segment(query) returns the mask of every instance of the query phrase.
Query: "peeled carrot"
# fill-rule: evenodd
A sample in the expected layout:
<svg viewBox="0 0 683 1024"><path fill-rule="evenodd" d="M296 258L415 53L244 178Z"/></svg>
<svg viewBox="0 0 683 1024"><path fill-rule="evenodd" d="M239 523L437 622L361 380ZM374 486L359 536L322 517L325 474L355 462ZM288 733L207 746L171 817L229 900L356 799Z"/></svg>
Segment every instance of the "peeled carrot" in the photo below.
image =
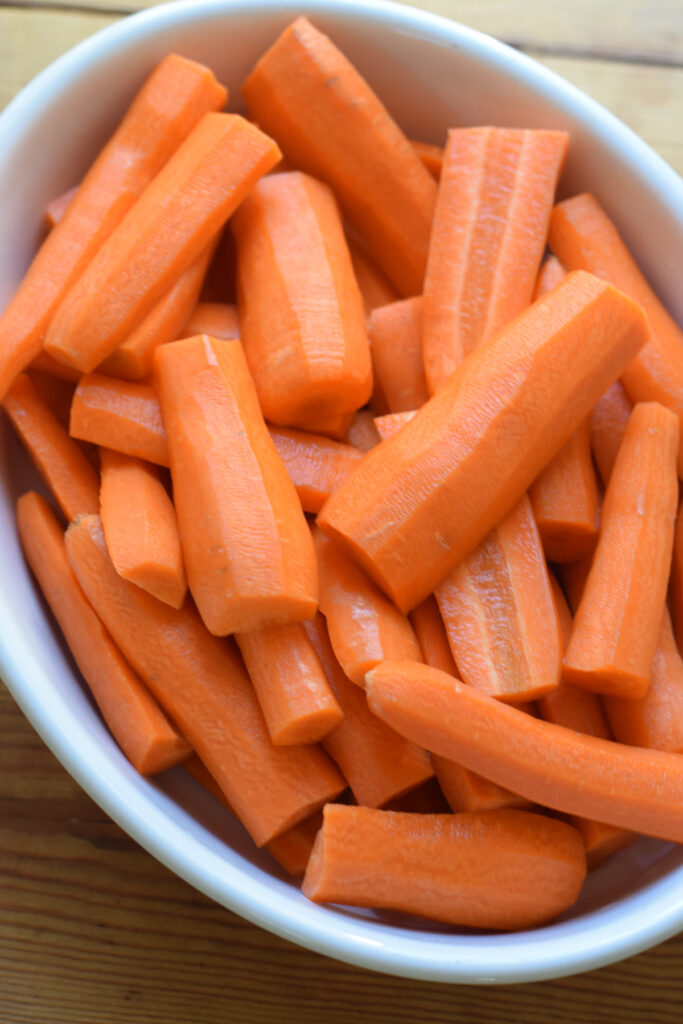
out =
<svg viewBox="0 0 683 1024"><path fill-rule="evenodd" d="M174 495L189 586L207 629L216 634L243 632L311 617L317 608L317 566L311 537L297 494L262 418L255 390L239 340L223 341L201 336L160 346L156 354L156 376L169 449Z"/></svg>
<svg viewBox="0 0 683 1024"><path fill-rule="evenodd" d="M99 482L97 474L79 445L71 438L42 398L28 375L22 373L17 376L6 394L3 405L18 435L36 467L50 489L68 522L81 513L97 512L99 508Z"/></svg>
<svg viewBox="0 0 683 1024"><path fill-rule="evenodd" d="M599 474L604 485L608 483L633 405L621 384L617 381L601 396L592 408L589 419L591 449Z"/></svg>
<svg viewBox="0 0 683 1024"><path fill-rule="evenodd" d="M658 401L677 414L683 430L683 364L680 357L683 333L657 297L631 255L613 223L591 194L585 193L560 202L554 209L549 228L549 245L568 269L585 269L609 282L639 303L646 312L651 329L651 337L622 375L621 381L633 402ZM679 475L683 475L683 444L679 450Z"/></svg>
<svg viewBox="0 0 683 1024"><path fill-rule="evenodd" d="M436 600L432 594L413 609L409 615L409 619L418 641L424 662L434 667L439 668L454 675L459 675L448 641L447 633Z"/></svg>
<svg viewBox="0 0 683 1024"><path fill-rule="evenodd" d="M374 423L381 440L386 440L394 435L413 418L414 411L382 415L374 417Z"/></svg>
<svg viewBox="0 0 683 1024"><path fill-rule="evenodd" d="M532 298L533 301L545 294L562 281L566 275L566 271L556 256L550 255L543 262L540 268L536 281Z"/></svg>
<svg viewBox="0 0 683 1024"><path fill-rule="evenodd" d="M68 431L71 405L75 388L75 383L34 368L29 368L27 374L38 394L55 416L62 427Z"/></svg>
<svg viewBox="0 0 683 1024"><path fill-rule="evenodd" d="M68 367L56 360L45 352L42 351L31 361L29 369L33 370L37 370L68 382L77 383L80 379L82 375L79 370L72 367Z"/></svg>
<svg viewBox="0 0 683 1024"><path fill-rule="evenodd" d="M67 558L62 528L45 500L35 492L27 492L17 502L17 520L21 544L28 562L57 621L73 656L108 726L121 749L137 770L144 774L154 774L184 760L191 754L191 746L170 723L154 699L126 662L86 598Z"/></svg>
<svg viewBox="0 0 683 1024"><path fill-rule="evenodd" d="M429 594L511 509L537 474L568 439L598 398L648 337L647 322L639 306L592 275L577 273L568 277L461 365L445 388L422 407L400 433L368 454L359 468L333 493L317 519L321 529L344 546L403 611L408 610Z"/></svg>
<svg viewBox="0 0 683 1024"><path fill-rule="evenodd" d="M467 767L537 803L553 809L590 818L674 842L683 842L683 805L679 799L683 782L683 759L676 754L633 747L585 735L537 719L474 689L431 667L410 662L386 663L369 672L365 681L369 704L374 713L403 735L439 755L459 761Z"/></svg>
<svg viewBox="0 0 683 1024"><path fill-rule="evenodd" d="M428 756L424 750L401 737L370 712L364 691L347 678L333 650L325 620L320 612L313 619L302 624L317 654L329 683L344 713L344 718L322 741L323 747L339 766L359 804L371 807L381 807L409 793L433 776L433 769Z"/></svg>
<svg viewBox="0 0 683 1024"><path fill-rule="evenodd" d="M457 813L464 812L487 811L505 808L526 808L530 806L530 801L468 769L450 759L433 754L431 760L440 786L452 810Z"/></svg>
<svg viewBox="0 0 683 1024"><path fill-rule="evenodd" d="M589 690L629 698L642 698L647 690L662 619L671 560L678 495L676 464L680 431L674 413L657 403L638 403L630 417L605 496L601 514L600 536L581 600L575 615L573 630L564 658L564 679Z"/></svg>
<svg viewBox="0 0 683 1024"><path fill-rule="evenodd" d="M236 306L228 303L214 302L199 302L178 334L179 339L205 334L224 340L238 338L240 334L239 323Z"/></svg>
<svg viewBox="0 0 683 1024"><path fill-rule="evenodd" d="M314 846L302 886L303 893L314 901L396 909L461 926L501 929L520 929L542 924L575 903L586 875L585 854L579 832L563 822L522 811L505 810L451 815L418 815L330 804L323 811L323 825Z"/></svg>
<svg viewBox="0 0 683 1024"><path fill-rule="evenodd" d="M0 399L16 374L26 367L40 352L51 318L63 297L92 261L95 254L187 135L206 112L221 109L228 94L206 67L173 54L164 59L145 82L120 124L85 176L65 214L40 248L15 295L0 318Z"/></svg>
<svg viewBox="0 0 683 1024"><path fill-rule="evenodd" d="M361 461L362 455L355 447L322 436L283 428L270 427L270 435L294 485L304 511L310 513L318 513L330 495Z"/></svg>
<svg viewBox="0 0 683 1024"><path fill-rule="evenodd" d="M259 847L308 816L344 789L345 783L338 770L318 747L275 747L271 741L253 689L233 643L211 636L189 604L177 611L119 577L108 557L99 520L97 516L83 516L67 530L66 540L68 556L84 591L129 663L135 669L189 741L219 785Z"/></svg>
<svg viewBox="0 0 683 1024"><path fill-rule="evenodd" d="M445 149L424 286L423 353L426 378L431 394L441 389L462 359L529 306L546 243L547 231L556 185L566 154L568 139L566 132L486 127L449 130Z"/></svg>
<svg viewBox="0 0 683 1024"><path fill-rule="evenodd" d="M321 739L343 720L343 713L331 690L317 655L301 623L292 623L281 626L268 627L247 633L238 633L235 637L253 684L273 742L278 745L314 743Z"/></svg>
<svg viewBox="0 0 683 1024"><path fill-rule="evenodd" d="M304 16L296 19L261 58L241 88L251 116L276 140L293 165L331 185L344 212L375 260L403 296L418 294L422 288L429 236L436 195L436 184L413 150L409 142L370 87L329 38L316 29Z"/></svg>
<svg viewBox="0 0 683 1024"><path fill-rule="evenodd" d="M308 421L292 424L292 428L307 433L318 434L339 441L344 441L357 413L350 412L340 414L324 415Z"/></svg>
<svg viewBox="0 0 683 1024"><path fill-rule="evenodd" d="M423 301L421 296L377 308L370 314L368 332L374 372L381 385L389 413L396 413L419 408L429 397L424 372L422 356L422 313Z"/></svg>
<svg viewBox="0 0 683 1024"><path fill-rule="evenodd" d="M118 574L176 609L183 604L187 586L175 509L155 466L144 461L104 448L100 450L101 464L100 514L109 554Z"/></svg>
<svg viewBox="0 0 683 1024"><path fill-rule="evenodd" d="M158 397L154 388L147 384L126 381L96 373L83 375L76 389L71 407L70 432L73 437L166 467L169 463L167 441Z"/></svg>
<svg viewBox="0 0 683 1024"><path fill-rule="evenodd" d="M373 414L368 410L361 410L355 413L346 433L346 441L360 451L365 453L378 445L381 439L374 422Z"/></svg>
<svg viewBox="0 0 683 1024"><path fill-rule="evenodd" d="M61 220L77 190L79 186L73 186L62 193L49 202L46 208L45 218L47 224L50 229L55 227L57 223Z"/></svg>
<svg viewBox="0 0 683 1024"><path fill-rule="evenodd" d="M441 146L417 140L411 140L411 145L423 164L433 177L438 181L440 177L442 169L444 153L444 148Z"/></svg>
<svg viewBox="0 0 683 1024"><path fill-rule="evenodd" d="M102 246L60 304L46 333L45 348L52 356L89 373L123 341L201 253L256 182L280 158L276 144L239 115L211 113L204 116Z"/></svg>
<svg viewBox="0 0 683 1024"><path fill-rule="evenodd" d="M424 783L405 794L396 798L385 805L382 809L417 814L441 814L450 812L450 808L435 776Z"/></svg>
<svg viewBox="0 0 683 1024"><path fill-rule="evenodd" d="M384 274L374 262L365 249L352 237L347 237L348 246L356 279L362 296L366 318L370 315L373 309L398 300L399 295Z"/></svg>
<svg viewBox="0 0 683 1024"><path fill-rule="evenodd" d="M670 604L674 631L680 647L683 649L683 513L683 501L678 508L675 530L670 579Z"/></svg>

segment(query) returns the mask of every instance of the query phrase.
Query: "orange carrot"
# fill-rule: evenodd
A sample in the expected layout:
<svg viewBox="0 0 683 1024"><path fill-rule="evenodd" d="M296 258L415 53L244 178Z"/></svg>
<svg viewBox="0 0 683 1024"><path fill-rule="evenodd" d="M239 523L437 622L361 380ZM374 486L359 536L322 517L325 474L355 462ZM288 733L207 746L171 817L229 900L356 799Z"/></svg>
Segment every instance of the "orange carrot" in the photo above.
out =
<svg viewBox="0 0 683 1024"><path fill-rule="evenodd" d="M201 336L160 346L156 354L156 376L169 449L175 503L190 590L208 630L217 634L243 632L311 617L317 608L317 566L311 537L297 494L265 425L241 346L238 340L222 341Z"/></svg>
<svg viewBox="0 0 683 1024"><path fill-rule="evenodd" d="M178 334L179 339L205 334L224 340L234 339L240 337L239 323L236 306L228 303L212 302L199 302Z"/></svg>
<svg viewBox="0 0 683 1024"><path fill-rule="evenodd" d="M99 482L97 474L79 445L66 432L48 406L41 398L35 386L27 375L22 373L16 377L5 397L3 406L34 464L50 489L63 513L68 521L83 513L97 512L99 508Z"/></svg>
<svg viewBox="0 0 683 1024"><path fill-rule="evenodd" d="M403 735L439 755L460 761L467 767L537 803L553 809L590 818L674 842L683 841L683 805L679 797L683 786L683 758L676 754L633 747L578 733L564 727L541 721L495 699L431 667L410 662L386 663L368 672L366 683L369 704L374 713Z"/></svg>
<svg viewBox="0 0 683 1024"><path fill-rule="evenodd" d="M678 508L674 536L674 543L670 579L670 601L674 632L680 648L683 649L683 501Z"/></svg>
<svg viewBox="0 0 683 1024"><path fill-rule="evenodd" d="M324 415L315 419L293 424L292 428L305 433L318 434L333 440L344 441L357 413L350 412L341 414L329 415Z"/></svg>
<svg viewBox="0 0 683 1024"><path fill-rule="evenodd" d="M404 612L420 602L510 510L543 467L565 443L599 397L648 338L648 324L639 306L597 278L577 272L535 303L503 331L464 362L445 388L426 403L397 435L367 454L361 465L330 498L317 519L322 529L345 546Z"/></svg>
<svg viewBox="0 0 683 1024"><path fill-rule="evenodd" d="M79 186L73 186L62 193L49 202L46 208L45 218L48 228L52 229L61 220L77 190Z"/></svg>
<svg viewBox="0 0 683 1024"><path fill-rule="evenodd" d="M30 368L26 372L40 397L57 419L63 429L68 430L71 405L75 388L75 383L34 368Z"/></svg>
<svg viewBox="0 0 683 1024"><path fill-rule="evenodd" d="M37 370L68 382L77 383L80 379L82 375L79 370L67 366L59 362L42 350L32 361L29 368L32 370Z"/></svg>
<svg viewBox="0 0 683 1024"><path fill-rule="evenodd" d="M129 663L133 667L189 741L219 785L259 847L308 816L344 789L345 782L336 768L318 747L276 747L272 744L256 697L233 643L211 636L189 604L177 611L119 577L108 556L97 516L83 516L67 530L67 553L83 589Z"/></svg>
<svg viewBox="0 0 683 1024"><path fill-rule="evenodd" d="M295 166L330 184L348 221L354 226L373 258L403 296L418 294L422 288L429 236L436 195L436 183L371 88L328 37L316 29L305 17L297 18L262 57L241 88L251 115L278 143Z"/></svg>
<svg viewBox="0 0 683 1024"><path fill-rule="evenodd" d="M591 450L603 484L607 486L633 405L621 384L617 380L595 403L589 417Z"/></svg>
<svg viewBox="0 0 683 1024"><path fill-rule="evenodd" d="M409 616L409 620L412 626L418 641L422 655L422 659L425 663L457 676L458 672L448 641L448 637L435 597L431 595L413 609Z"/></svg>
<svg viewBox="0 0 683 1024"><path fill-rule="evenodd" d="M177 55L170 55L161 62L142 87L120 124L86 175L62 219L50 233L35 257L18 290L0 319L0 399L13 378L39 354L51 319L63 297L92 261L95 254L184 139L205 113L222 107L228 94L207 68Z"/></svg>
<svg viewBox="0 0 683 1024"><path fill-rule="evenodd" d="M238 300L242 341L265 419L277 425L290 426L319 417L356 411L369 399L372 388L372 370L361 295L354 275L335 198L328 187L305 174L296 171L264 177L254 188L231 220L238 253Z"/></svg>
<svg viewBox="0 0 683 1024"><path fill-rule="evenodd" d="M414 411L375 416L374 423L381 440L386 440L394 435L414 417Z"/></svg>
<svg viewBox="0 0 683 1024"><path fill-rule="evenodd" d="M355 276L363 299L365 315L369 316L373 309L398 300L399 296L394 288L360 243L351 236L346 236Z"/></svg>
<svg viewBox="0 0 683 1024"><path fill-rule="evenodd" d="M423 164L433 177L438 181L441 175L444 153L444 148L441 146L417 140L411 140L411 145Z"/></svg>
<svg viewBox="0 0 683 1024"><path fill-rule="evenodd" d="M556 256L550 255L544 260L539 271L534 288L532 299L534 301L549 291L562 281L566 275L566 271Z"/></svg>
<svg viewBox="0 0 683 1024"><path fill-rule="evenodd" d="M526 808L530 806L530 801L486 779L480 775L447 758L432 754L431 760L440 786L452 810L457 813L466 811L471 812L493 810L505 808Z"/></svg>
<svg viewBox="0 0 683 1024"><path fill-rule="evenodd" d="M426 378L431 394L441 389L462 359L523 311L531 301L545 245L557 180L566 155L568 136L563 132L486 127L454 129L448 133L424 284L423 353Z"/></svg>
<svg viewBox="0 0 683 1024"><path fill-rule="evenodd" d="M278 745L314 743L320 740L343 720L343 713L331 690L319 660L301 623L292 623L239 634L235 637L253 684L273 742Z"/></svg>
<svg viewBox="0 0 683 1024"><path fill-rule="evenodd" d="M397 909L454 925L512 930L541 925L572 905L577 899L586 874L585 854L579 833L566 823L521 811L504 810L452 815L418 815L331 804L324 809L323 825L315 843L302 885L303 894L315 901Z"/></svg>
<svg viewBox="0 0 683 1024"><path fill-rule="evenodd" d="M321 613L317 613L314 619L302 624L317 654L331 688L344 713L344 719L322 741L323 747L339 766L359 804L371 807L381 807L413 790L433 776L433 769L425 751L401 737L370 712L364 691L348 679L334 653L325 621Z"/></svg>
<svg viewBox="0 0 683 1024"><path fill-rule="evenodd" d="M441 814L450 812L450 808L435 776L434 776L419 786L405 794L394 799L383 806L384 810L398 811L416 814Z"/></svg>
<svg viewBox="0 0 683 1024"><path fill-rule="evenodd" d="M187 586L176 516L173 504L160 478L159 471L151 464L103 447L100 451L101 465L100 515L108 550L118 574L174 608L179 608L183 604Z"/></svg>
<svg viewBox="0 0 683 1024"><path fill-rule="evenodd" d="M155 389L147 384L125 381L93 372L82 377L75 391L71 409L70 432L73 437L166 467L169 463L167 441L158 398Z"/></svg>
<svg viewBox="0 0 683 1024"><path fill-rule="evenodd" d="M389 413L397 413L419 408L429 397L424 372L421 349L423 300L421 296L378 308L372 312L369 319L368 330L374 373L380 383Z"/></svg>
<svg viewBox="0 0 683 1024"><path fill-rule="evenodd" d="M101 247L63 299L48 328L44 346L52 356L89 373L120 345L202 252L255 183L277 160L280 154L274 142L238 115L211 113L204 116Z"/></svg>
<svg viewBox="0 0 683 1024"><path fill-rule="evenodd" d="M361 452L367 452L380 443L380 436L375 426L372 412L368 410L361 410L355 413L346 433L346 441Z"/></svg>
<svg viewBox="0 0 683 1024"><path fill-rule="evenodd" d="M283 428L270 427L270 435L293 483L305 512L318 513L330 495L360 462L363 456L355 447L322 436Z"/></svg>
<svg viewBox="0 0 683 1024"><path fill-rule="evenodd" d="M583 594L575 616L572 634L564 658L564 679L589 690L634 699L643 697L648 686L664 609L673 544L674 525L678 499L676 464L680 431L674 413L657 403L638 403L630 417L605 496L601 514L600 536Z"/></svg>
<svg viewBox="0 0 683 1024"><path fill-rule="evenodd" d="M320 608L326 619L333 649L346 675L359 686L363 686L366 672L375 665L385 660L422 659L420 648L410 623L350 559L343 550L315 529L314 536L319 568Z"/></svg>
<svg viewBox="0 0 683 1024"><path fill-rule="evenodd" d="M568 269L585 269L606 280L638 302L646 312L651 329L651 337L622 375L621 381L633 402L656 401L676 412L683 430L683 365L680 354L683 343L683 332L666 310L641 272L620 236L616 227L591 195L584 193L559 203L553 212L549 228L549 245ZM679 449L679 475L683 475L683 443Z"/></svg>
<svg viewBox="0 0 683 1024"><path fill-rule="evenodd" d="M17 520L21 542L26 558L57 621L73 656L111 732L124 753L139 772L152 775L184 760L192 753L190 745L169 722L154 699L126 662L87 600L68 561L62 528L45 500L35 492L27 492L17 502Z"/></svg>

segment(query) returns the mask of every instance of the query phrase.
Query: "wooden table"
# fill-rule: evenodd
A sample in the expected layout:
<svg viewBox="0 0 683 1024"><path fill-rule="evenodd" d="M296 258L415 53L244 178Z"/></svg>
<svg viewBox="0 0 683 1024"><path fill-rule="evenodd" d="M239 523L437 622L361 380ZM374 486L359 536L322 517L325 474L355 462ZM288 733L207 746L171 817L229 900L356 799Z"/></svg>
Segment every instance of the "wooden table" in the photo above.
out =
<svg viewBox="0 0 683 1024"><path fill-rule="evenodd" d="M51 756L0 684L0 1023L5 1024L182 1024L306 1022L444 1022L602 1022L647 1021L653 1024L679 1024L683 1007L683 935L616 966L555 982L487 988L450 986L395 979L343 965L291 945L247 923L197 893L144 852L100 811ZM498 0L421 0L421 5L504 39L561 73L616 113L682 174L683 8L679 0ZM142 0L12 0L0 6L0 108L47 63L77 42L132 11L151 4Z"/></svg>

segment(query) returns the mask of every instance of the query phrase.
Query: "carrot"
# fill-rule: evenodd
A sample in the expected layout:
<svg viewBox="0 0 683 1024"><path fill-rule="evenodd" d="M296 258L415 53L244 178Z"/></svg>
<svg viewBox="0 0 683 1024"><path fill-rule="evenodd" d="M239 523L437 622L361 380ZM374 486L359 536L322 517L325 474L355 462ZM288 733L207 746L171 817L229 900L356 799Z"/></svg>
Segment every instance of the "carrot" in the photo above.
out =
<svg viewBox="0 0 683 1024"><path fill-rule="evenodd" d="M205 334L224 340L238 338L240 334L239 323L236 306L228 303L214 302L199 302L178 334L179 339Z"/></svg>
<svg viewBox="0 0 683 1024"><path fill-rule="evenodd" d="M670 578L670 603L674 632L680 646L683 650L683 502L679 504L674 534L674 542Z"/></svg>
<svg viewBox="0 0 683 1024"><path fill-rule="evenodd" d="M321 613L317 613L314 619L302 624L317 654L331 688L344 713L344 718L322 741L323 747L338 765L347 781L357 802L364 806L381 807L411 792L433 776L433 769L428 756L424 750L401 737L370 712L364 691L348 679L334 653L325 621Z"/></svg>
<svg viewBox="0 0 683 1024"><path fill-rule="evenodd" d="M227 94L208 68L173 53L160 63L141 88L120 124L87 173L62 219L50 233L33 260L19 288L0 319L0 399L13 378L39 354L50 322L63 297L92 261L96 253L189 132L205 113L223 107Z"/></svg>
<svg viewBox="0 0 683 1024"><path fill-rule="evenodd" d="M6 394L3 405L17 433L38 471L54 496L66 519L70 520L82 513L98 512L99 508L99 482L97 474L79 445L67 433L43 399L27 374L22 373L17 376Z"/></svg>
<svg viewBox="0 0 683 1024"><path fill-rule="evenodd" d="M512 320L530 304L544 249L557 180L566 155L568 136L565 132L486 127L449 130L445 150L424 285L423 346L424 367L430 394L441 389L463 358Z"/></svg>
<svg viewBox="0 0 683 1024"><path fill-rule="evenodd" d="M326 619L333 649L346 675L359 686L363 686L366 672L375 665L385 660L422 659L420 648L410 623L367 577L359 567L349 559L344 551L314 528L314 539L318 558L320 594L319 606Z"/></svg>
<svg viewBox="0 0 683 1024"><path fill-rule="evenodd" d="M423 164L432 176L438 181L441 175L444 153L444 148L441 146L417 140L411 140L411 145Z"/></svg>
<svg viewBox="0 0 683 1024"><path fill-rule="evenodd" d="M651 328L651 338L621 375L621 381L633 402L656 401L666 406L676 413L683 429L683 364L680 357L683 333L657 297L631 255L613 223L591 194L584 193L561 202L554 208L549 227L549 245L568 269L585 269L608 281L639 303L646 312ZM679 449L679 475L683 475L683 444Z"/></svg>
<svg viewBox="0 0 683 1024"><path fill-rule="evenodd" d="M80 379L82 375L78 370L67 366L59 362L42 350L31 362L29 368L31 370L36 370L71 383L77 383Z"/></svg>
<svg viewBox="0 0 683 1024"><path fill-rule="evenodd" d="M70 432L73 437L166 467L169 463L167 441L158 397L154 388L147 384L126 381L96 373L83 375L76 389L71 407Z"/></svg>
<svg viewBox="0 0 683 1024"><path fill-rule="evenodd" d="M413 150L409 142L370 87L329 38L316 29L305 17L297 18L262 57L241 87L250 115L272 136L295 166L331 185L346 217L357 232L376 262L403 297L421 292L430 230L436 196L436 184Z"/></svg>
<svg viewBox="0 0 683 1024"><path fill-rule="evenodd" d="M330 495L361 461L363 455L354 447L319 435L270 426L270 435L294 485L304 511L310 513L318 513Z"/></svg>
<svg viewBox="0 0 683 1024"><path fill-rule="evenodd" d="M349 426L345 437L347 442L363 453L367 452L379 444L380 436L375 426L372 412L368 410L361 410L355 413Z"/></svg>
<svg viewBox="0 0 683 1024"><path fill-rule="evenodd" d="M311 617L317 608L317 566L311 537L297 494L262 418L255 390L239 340L223 341L201 336L160 346L156 354L156 376L169 449L175 503L190 590L208 630L216 634L249 631Z"/></svg>
<svg viewBox="0 0 683 1024"><path fill-rule="evenodd" d="M512 508L538 473L568 439L600 395L619 374L648 336L647 322L639 306L594 276L577 272L545 296L462 364L444 389L421 408L399 434L368 454L359 468L331 496L317 519L322 530L342 543L404 612L428 595Z"/></svg>
<svg viewBox="0 0 683 1024"><path fill-rule="evenodd" d="M505 808L529 808L530 801L468 769L450 759L432 753L431 759L437 779L451 809L457 813L487 811Z"/></svg>
<svg viewBox="0 0 683 1024"><path fill-rule="evenodd" d="M556 256L550 255L543 262L540 268L536 281L532 298L533 302L549 291L562 281L566 275L566 271Z"/></svg>
<svg viewBox="0 0 683 1024"><path fill-rule="evenodd" d="M515 702L535 700L558 686L562 655L557 617L546 566L529 499L525 494L512 510L436 589L435 594L459 673L464 681L502 700Z"/></svg>
<svg viewBox="0 0 683 1024"><path fill-rule="evenodd" d="M368 332L374 372L380 383L390 414L419 408L429 397L424 372L421 347L423 297L416 297L378 308L370 314Z"/></svg>
<svg viewBox="0 0 683 1024"><path fill-rule="evenodd" d="M591 449L602 483L607 486L633 405L621 384L617 381L601 396L592 408L589 419Z"/></svg>
<svg viewBox="0 0 683 1024"><path fill-rule="evenodd" d="M238 115L211 113L204 116L100 248L60 304L47 330L45 348L52 356L89 373L123 341L203 251L258 179L276 162L280 154L274 142Z"/></svg>
<svg viewBox="0 0 683 1024"><path fill-rule="evenodd" d="M419 644L423 661L427 664L457 676L458 671L448 642L448 638L441 614L434 596L430 595L410 612L409 619Z"/></svg>
<svg viewBox="0 0 683 1024"><path fill-rule="evenodd" d="M417 814L441 814L450 812L450 808L435 776L419 786L385 804L382 809Z"/></svg>
<svg viewBox="0 0 683 1024"><path fill-rule="evenodd" d="M31 367L26 372L41 399L55 416L62 427L68 431L70 409L75 389L75 383Z"/></svg>
<svg viewBox="0 0 683 1024"><path fill-rule="evenodd" d="M302 885L303 894L315 901L397 909L454 925L509 930L538 926L571 906L577 899L586 874L585 854L579 833L566 823L525 812L504 810L452 815L418 815L331 804L324 808L323 825L315 843Z"/></svg>
<svg viewBox="0 0 683 1024"><path fill-rule="evenodd" d="M46 207L45 218L48 228L51 229L61 220L77 190L79 186L73 186L51 200Z"/></svg>
<svg viewBox="0 0 683 1024"><path fill-rule="evenodd" d="M173 504L160 478L159 470L151 464L103 447L100 451L101 463L100 515L109 554L118 574L176 609L183 604L187 586L176 516Z"/></svg>
<svg viewBox="0 0 683 1024"><path fill-rule="evenodd" d="M648 686L664 608L673 544L674 525L678 499L676 464L680 431L674 413L657 403L638 403L630 417L606 493L602 510L600 536L583 594L575 615L572 634L564 658L564 679L589 690L634 699L643 697Z"/></svg>
<svg viewBox="0 0 683 1024"><path fill-rule="evenodd" d="M123 752L137 770L144 774L153 774L185 760L191 752L191 746L170 723L150 693L128 665L88 601L68 561L62 528L45 500L35 492L27 492L17 501L17 521L21 543L27 560L54 615L76 662L113 736Z"/></svg>
<svg viewBox="0 0 683 1024"><path fill-rule="evenodd" d="M593 819L674 842L683 842L683 806L679 797L683 783L683 758L676 754L627 746L590 736L537 719L495 699L431 667L408 662L386 663L369 672L365 681L369 704L374 713L403 735L439 755L457 760L469 768L537 803L556 810Z"/></svg>
<svg viewBox="0 0 683 1024"><path fill-rule="evenodd" d="M347 235L347 241L352 262L354 272L363 300L365 315L369 316L373 309L398 300L399 296L394 288L360 243L351 236Z"/></svg>
<svg viewBox="0 0 683 1024"><path fill-rule="evenodd" d="M349 413L330 415L324 415L308 421L292 424L292 428L305 433L318 434L333 440L344 441L356 414L350 411Z"/></svg>
<svg viewBox="0 0 683 1024"><path fill-rule="evenodd" d="M246 633L238 633L235 637L253 684L273 742L278 745L292 745L318 742L343 719L343 713L331 690L317 655L300 622L279 626L269 627Z"/></svg>
<svg viewBox="0 0 683 1024"><path fill-rule="evenodd" d="M328 187L305 174L296 171L264 177L254 188L231 220L238 253L238 302L242 340L265 419L285 427L319 417L356 411L369 399L372 387L372 370L361 295L354 275L335 198Z"/></svg>
<svg viewBox="0 0 683 1024"><path fill-rule="evenodd" d="M414 411L410 411L377 416L374 419L374 423L381 440L386 440L398 433L400 429L414 417Z"/></svg>
<svg viewBox="0 0 683 1024"><path fill-rule="evenodd" d="M258 847L307 817L344 789L345 782L336 768L318 747L275 747L271 741L253 689L233 643L211 636L189 604L176 611L120 577L108 557L99 520L97 516L83 516L66 531L67 553L83 589L125 657L189 741L219 785Z"/></svg>

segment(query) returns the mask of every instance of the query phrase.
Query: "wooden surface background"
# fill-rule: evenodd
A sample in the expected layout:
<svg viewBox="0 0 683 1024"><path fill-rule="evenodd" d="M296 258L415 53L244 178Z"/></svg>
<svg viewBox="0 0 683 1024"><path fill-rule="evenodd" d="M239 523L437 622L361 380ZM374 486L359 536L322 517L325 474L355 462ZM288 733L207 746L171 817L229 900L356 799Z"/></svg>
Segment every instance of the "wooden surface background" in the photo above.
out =
<svg viewBox="0 0 683 1024"><path fill-rule="evenodd" d="M452 986L395 979L341 964L296 947L249 924L206 899L157 863L101 812L48 752L0 683L0 1024L274 1024L278 1022L345 1024L352 1022L448 1022L545 1024L550 1021L679 1024L683 1014L683 935L616 966L553 982L497 987ZM417 0L419 5L487 32L524 50L586 91L623 119L683 175L683 0L427 0ZM123 16L153 3L137 0L61 0L24 2L1 0L0 5L0 109L42 68L76 43Z"/></svg>

